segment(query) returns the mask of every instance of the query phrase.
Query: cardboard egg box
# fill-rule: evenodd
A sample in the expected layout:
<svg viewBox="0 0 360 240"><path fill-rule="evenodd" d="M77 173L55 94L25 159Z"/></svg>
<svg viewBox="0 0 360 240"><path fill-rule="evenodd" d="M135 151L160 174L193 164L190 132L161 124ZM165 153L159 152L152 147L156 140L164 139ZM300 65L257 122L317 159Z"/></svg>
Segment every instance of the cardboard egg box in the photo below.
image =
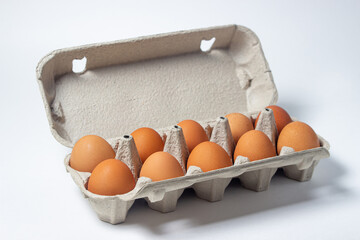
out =
<svg viewBox="0 0 360 240"><path fill-rule="evenodd" d="M72 147L76 141L84 135L93 134L104 137L113 147L116 152L116 158L126 163L136 178L142 166L133 139L129 134L137 128L146 126L158 130L165 143L164 150L174 155L185 171L187 158L189 154L181 128L175 124L185 119L192 119L197 121L203 126L211 141L218 143L232 156L234 145L227 119L221 116L234 112L241 112L253 118L261 111L257 129L263 131L275 145L277 133L272 110L263 108L277 102L278 95L270 70L265 58L258 38L252 31L242 26L231 25L203 29L191 30L127 40L95 44L53 51L39 62L37 69L37 76L52 134L63 145ZM191 166L183 177L156 182L144 177L138 178L135 188L126 194L111 196L101 196L87 191L87 182L91 173L79 172L69 167L70 155L66 156L65 163L66 168L101 220L114 224L123 222L135 199L145 198L151 208L163 212L174 211L178 199L186 188L193 188L197 196L208 201L218 201L222 199L225 190L232 178L238 177L244 187L256 191L263 191L267 189L274 174L278 168L283 168L286 176L299 181L309 180L318 161L329 156L329 143L319 135L321 147L295 153L292 148L284 147L279 156L251 162L245 157L240 156L234 160L234 166L203 173L199 167ZM81 58L85 65L84 69L74 72L73 64Z"/></svg>

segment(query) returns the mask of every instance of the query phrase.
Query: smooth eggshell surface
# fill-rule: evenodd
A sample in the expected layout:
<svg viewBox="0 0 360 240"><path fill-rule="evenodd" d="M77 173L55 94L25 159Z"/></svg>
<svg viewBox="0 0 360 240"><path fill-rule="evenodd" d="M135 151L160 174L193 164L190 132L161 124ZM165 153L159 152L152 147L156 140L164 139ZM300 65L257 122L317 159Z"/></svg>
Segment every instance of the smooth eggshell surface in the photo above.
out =
<svg viewBox="0 0 360 240"><path fill-rule="evenodd" d="M201 143L209 140L207 135L204 129L200 124L195 121L191 120L183 120L177 125L182 128L187 147L188 147L189 152L191 153L194 148L199 144Z"/></svg>
<svg viewBox="0 0 360 240"><path fill-rule="evenodd" d="M268 137L261 131L255 130L251 130L244 134L239 140L236 146L234 154L234 160L238 156L242 156L246 157L251 161L253 161L262 159L276 156L276 151L274 146Z"/></svg>
<svg viewBox="0 0 360 240"><path fill-rule="evenodd" d="M159 151L162 151L164 147L164 143L160 135L154 130L150 128L144 127L136 130L132 133L131 134L135 142L141 161L144 163L147 158L152 154Z"/></svg>
<svg viewBox="0 0 360 240"><path fill-rule="evenodd" d="M119 160L115 159L108 159L98 164L94 170L89 178L88 185L88 190L93 193L101 195L111 195L124 194L134 189L135 185L135 180L130 170L127 165Z"/></svg>
<svg viewBox="0 0 360 240"><path fill-rule="evenodd" d="M159 181L179 177L184 176L183 170L181 166L174 156L166 152L156 152L149 156L146 160L141 169L140 173L140 177L147 177L154 181Z"/></svg>
<svg viewBox="0 0 360 240"><path fill-rule="evenodd" d="M74 169L78 171L85 172L92 172L95 167L101 162L107 159L115 158L115 152L109 143L104 139L98 136L94 135L88 135L83 137L75 143L71 155L70 162L70 166Z"/></svg>
<svg viewBox="0 0 360 240"><path fill-rule="evenodd" d="M201 143L194 148L190 155L188 159L187 166L187 170L191 166L195 166L200 167L203 172L206 172L226 167L232 166L233 164L231 159L225 150L220 146L213 142L207 141L202 143Z"/></svg>
<svg viewBox="0 0 360 240"><path fill-rule="evenodd" d="M277 144L277 150L279 154L283 146L291 147L296 151L300 151L313 148L320 147L319 139L313 129L308 125L304 123L299 121L295 121L285 126L279 136Z"/></svg>
<svg viewBox="0 0 360 240"><path fill-rule="evenodd" d="M250 119L244 115L240 113L232 113L225 116L228 119L231 131L235 144L236 144L242 135L248 131L253 130L254 128L252 123Z"/></svg>

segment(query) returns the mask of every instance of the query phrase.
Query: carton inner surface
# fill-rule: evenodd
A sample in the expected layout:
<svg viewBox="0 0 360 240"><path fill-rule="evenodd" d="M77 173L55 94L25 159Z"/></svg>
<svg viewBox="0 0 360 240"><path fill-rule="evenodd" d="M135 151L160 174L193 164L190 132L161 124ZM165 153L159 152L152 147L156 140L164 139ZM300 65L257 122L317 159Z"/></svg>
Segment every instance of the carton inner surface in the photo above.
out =
<svg viewBox="0 0 360 240"><path fill-rule="evenodd" d="M212 28L211 29L174 33L163 36L138 39L104 45L99 44L55 51L44 58L38 68L38 77L43 91L43 95L52 132L58 141L67 146L73 146L78 139L85 135L92 134L98 135L108 140L130 133L140 127L163 128L176 124L185 119L200 121L217 118L232 112L240 112L244 113L257 111L277 101L277 92L267 63L256 35L246 28L238 26ZM84 72L76 73L71 71L72 60L87 58L87 65ZM216 40L208 51L201 49L202 42L211 39ZM132 60L131 50L136 55L144 55L142 59ZM159 49L148 48L155 43ZM164 42L164 49L160 48Z"/></svg>
<svg viewBox="0 0 360 240"><path fill-rule="evenodd" d="M82 74L71 73L62 76L55 80L56 86L56 95L53 105L61 105L63 117L58 118L63 121L62 126L69 138L75 141L81 136L89 134L96 134L106 138L111 138L125 134L129 134L136 129L143 126L155 128L159 128L180 122L185 119L194 119L199 120L215 118L228 113L247 110L247 103L245 91L240 86L240 80L237 74L237 66L227 49L217 49L207 53L194 53L145 61L130 64L110 66L87 71Z"/></svg>

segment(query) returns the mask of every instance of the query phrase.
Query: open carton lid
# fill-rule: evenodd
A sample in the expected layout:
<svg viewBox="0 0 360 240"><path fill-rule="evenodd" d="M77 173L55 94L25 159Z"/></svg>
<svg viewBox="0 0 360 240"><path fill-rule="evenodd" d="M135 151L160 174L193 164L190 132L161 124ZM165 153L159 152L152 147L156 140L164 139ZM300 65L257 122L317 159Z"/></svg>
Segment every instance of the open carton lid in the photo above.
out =
<svg viewBox="0 0 360 240"><path fill-rule="evenodd" d="M51 130L55 138L63 145L72 147L78 139L85 135L94 134L109 139L128 134L140 127L163 128L176 124L185 119L192 119L198 121L214 119L232 112L254 112L277 102L278 94L268 64L265 58L258 37L250 30L237 24L203 29L176 32L107 43L100 43L53 51L40 61L37 68L37 76ZM73 60L86 58L86 68L79 73L73 72Z"/></svg>

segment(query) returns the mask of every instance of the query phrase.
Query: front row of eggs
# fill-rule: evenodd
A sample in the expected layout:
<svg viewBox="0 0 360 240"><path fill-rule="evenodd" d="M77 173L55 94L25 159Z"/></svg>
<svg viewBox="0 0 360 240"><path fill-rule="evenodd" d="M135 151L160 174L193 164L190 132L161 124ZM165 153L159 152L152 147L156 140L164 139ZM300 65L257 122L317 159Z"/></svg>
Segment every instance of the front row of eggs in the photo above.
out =
<svg viewBox="0 0 360 240"><path fill-rule="evenodd" d="M93 170L88 182L88 190L93 193L101 195L114 195L126 193L134 189L136 182L132 173L128 166L119 160L115 159L108 159L100 162ZM176 158L169 153L161 151L158 151L150 155L143 164L140 171L140 177L145 177L149 178L153 181L160 181L173 178L180 177L185 175L184 171ZM191 153L188 159L187 165L187 169L191 166L196 166L201 168L205 172L215 170L221 168L232 166L232 160L224 149L217 144L209 141L205 141L196 146Z"/></svg>
<svg viewBox="0 0 360 240"><path fill-rule="evenodd" d="M278 137L277 148L262 131L255 130L250 119L241 113L234 113L226 115L229 121L230 129L236 145L233 157L234 161L239 156L247 157L249 161L253 161L276 156L284 146L292 147L296 152L321 146L318 137L311 127L304 123L297 121L293 122L285 110L277 106L269 106L273 111L278 131ZM136 180L128 166L119 160L115 159L115 152L109 143L104 139L95 135L86 135L75 144L71 154L70 165L73 169L83 172L91 172L87 187L90 192L101 195L114 195L127 193L135 188ZM150 128L139 128L131 134L133 138L141 160L143 164L140 173L140 177L147 177L154 181L159 181L184 176L184 171L177 159L169 153L163 151L164 143L160 135L154 130ZM233 162L230 156L220 145L209 141L207 134L200 124L192 120L185 120L177 124L182 128L186 144L190 154L187 161L187 170L191 166L197 166L204 172L232 166Z"/></svg>

